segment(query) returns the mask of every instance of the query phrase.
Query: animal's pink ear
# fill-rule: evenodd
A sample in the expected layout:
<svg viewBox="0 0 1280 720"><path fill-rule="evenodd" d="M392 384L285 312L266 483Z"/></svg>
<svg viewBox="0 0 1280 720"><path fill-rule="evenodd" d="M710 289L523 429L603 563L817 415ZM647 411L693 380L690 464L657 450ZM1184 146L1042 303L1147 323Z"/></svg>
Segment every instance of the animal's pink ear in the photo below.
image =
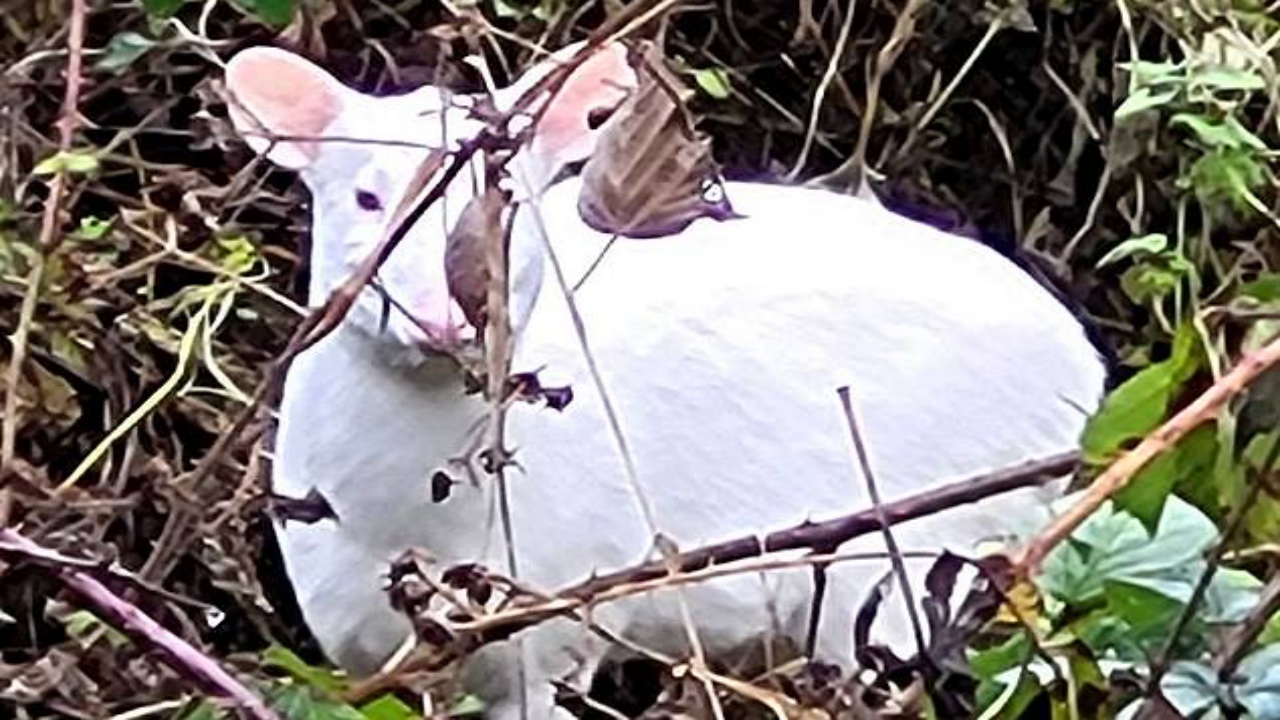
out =
<svg viewBox="0 0 1280 720"><path fill-rule="evenodd" d="M341 113L350 91L325 71L302 57L281 49L269 47L256 47L239 52L228 64L225 73L229 113L235 127L250 147L282 166L292 169L300 169L312 164L320 149L320 144L314 140L278 140L274 138L318 138Z"/></svg>
<svg viewBox="0 0 1280 720"><path fill-rule="evenodd" d="M637 76L627 59L627 49L620 43L613 43L599 49L590 57L577 67L555 95L536 127L530 149L536 162L552 175L561 165L583 160L589 156L595 147L598 116L603 117L616 108L637 85ZM576 43L562 49L529 70L514 84L500 92L497 105L504 108L510 107L525 92L555 68L585 48L585 43ZM539 107L536 102L531 109Z"/></svg>

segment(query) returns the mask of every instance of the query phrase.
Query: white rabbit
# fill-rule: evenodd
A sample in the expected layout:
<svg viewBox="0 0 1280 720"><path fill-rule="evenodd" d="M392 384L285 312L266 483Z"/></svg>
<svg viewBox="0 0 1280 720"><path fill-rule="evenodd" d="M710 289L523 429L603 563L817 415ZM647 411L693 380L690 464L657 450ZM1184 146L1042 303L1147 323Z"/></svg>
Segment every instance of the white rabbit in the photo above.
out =
<svg viewBox="0 0 1280 720"><path fill-rule="evenodd" d="M1072 448L1103 391L1105 367L1074 315L1020 269L990 249L900 217L864 200L809 189L729 182L724 188L742 219L697 222L675 237L615 241L573 296L658 530L684 548L865 509L869 505L835 389L850 385L881 492L890 500L949 480ZM286 565L308 624L332 659L358 674L375 670L409 635L408 621L391 610L384 592L387 563L410 547L423 548L443 564L471 561L506 570L504 536L495 516L495 482L457 483L443 503L431 501L429 477L461 452L488 406L465 392L454 364L418 351L423 332L369 288L340 328L297 359L286 380L272 482L277 493L299 497L316 487L339 518L278 528ZM576 397L562 412L520 403L508 415L508 436L520 467L508 473L519 579L545 592L653 557L654 540L611 434L562 290L543 247L543 227L571 286L594 264L610 239L585 227L577 211L577 180L547 186L561 164L586 158L592 147L591 110L614 106L635 80L620 48L608 48L579 67L515 163L540 200L522 205L512 238L513 314L519 341L513 371L539 371L545 385L569 384ZM321 69L286 51L258 48L239 53L226 69L235 122L252 147L301 174L313 198L310 305L319 306L376 245L426 148L476 135L482 125L434 87L397 97L370 97L346 88ZM519 685L514 642L492 644L467 662L464 678L498 718L518 718L523 694L534 719L553 715L552 678L585 682L611 649L603 640L567 619L524 632L525 687ZM688 587L683 593L706 651L714 660L751 647L770 631L803 642L812 590L811 572L799 569L768 576L745 575ZM438 328L462 321L447 291L442 260L446 230L475 190L477 179L465 173L452 184L446 202L424 215L379 274L381 286L399 305ZM1013 493L895 528L902 548L962 551L1036 513L1056 489ZM690 654L676 593L670 591L596 607L592 619L625 638L676 657ZM879 560L832 567L816 650L819 659L850 666L853 612L888 564ZM900 600L882 607L879 637L910 653L912 635ZM532 83L528 77L496 98L503 108ZM883 538L874 535L842 547L883 551ZM262 127L294 142L264 140ZM917 581L928 563L908 562Z"/></svg>

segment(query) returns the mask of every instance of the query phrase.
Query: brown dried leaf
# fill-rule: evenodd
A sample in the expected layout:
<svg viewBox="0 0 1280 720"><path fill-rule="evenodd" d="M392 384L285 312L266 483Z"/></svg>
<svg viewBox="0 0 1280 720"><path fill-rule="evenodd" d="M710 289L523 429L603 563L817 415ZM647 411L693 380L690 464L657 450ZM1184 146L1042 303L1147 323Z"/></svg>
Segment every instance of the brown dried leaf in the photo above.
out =
<svg viewBox="0 0 1280 720"><path fill-rule="evenodd" d="M579 210L584 222L598 231L634 238L649 238L678 233L700 216L721 220L737 217L724 193L711 152L710 138L694 129L692 119L683 104L692 93L667 67L658 47L650 44L641 61L639 88L616 111L603 128L595 151L583 168Z"/></svg>
<svg viewBox="0 0 1280 720"><path fill-rule="evenodd" d="M323 520L338 520L338 517L326 497L313 486L305 497L299 498L277 495L271 495L270 500L269 511L271 515L281 522L293 521L308 524L314 524Z"/></svg>
<svg viewBox="0 0 1280 720"><path fill-rule="evenodd" d="M505 231L502 216L508 200L507 193L491 186L468 203L448 237L445 252L446 279L450 293L458 303L468 321L477 329L483 329L487 322L487 296L490 275L488 269L486 253L492 239Z"/></svg>

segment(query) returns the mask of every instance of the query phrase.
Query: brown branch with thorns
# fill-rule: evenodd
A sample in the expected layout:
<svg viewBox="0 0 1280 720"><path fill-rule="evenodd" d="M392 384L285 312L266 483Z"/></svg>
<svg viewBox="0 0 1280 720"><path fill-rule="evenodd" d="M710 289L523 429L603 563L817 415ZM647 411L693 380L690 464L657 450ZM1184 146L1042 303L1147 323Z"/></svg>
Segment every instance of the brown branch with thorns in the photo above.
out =
<svg viewBox="0 0 1280 720"><path fill-rule="evenodd" d="M831 549L857 537L885 529L881 519L890 526L913 520L1020 488L1047 484L1073 472L1078 464L1078 453L1068 452L957 481L872 508L821 522L811 522L766 534L744 536L667 556L629 568L597 576L550 594L531 593L532 601L515 602L496 612L454 625L452 641L440 647L423 647L393 670L366 679L352 687L347 698L367 698L398 683L399 678L411 673L439 668L487 644L510 638L516 633L553 618L571 615L600 603L643 592L693 581L687 576L714 570L724 565L779 552Z"/></svg>

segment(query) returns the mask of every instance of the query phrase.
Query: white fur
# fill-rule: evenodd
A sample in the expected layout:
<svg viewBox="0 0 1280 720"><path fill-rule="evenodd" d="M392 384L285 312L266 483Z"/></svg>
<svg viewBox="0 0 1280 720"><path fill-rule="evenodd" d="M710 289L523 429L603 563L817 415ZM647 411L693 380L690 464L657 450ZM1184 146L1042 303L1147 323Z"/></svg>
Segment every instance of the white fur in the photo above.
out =
<svg viewBox="0 0 1280 720"><path fill-rule="evenodd" d="M835 389L850 385L882 492L891 500L948 480L1071 448L1103 391L1104 367L1072 315L1024 273L989 249L899 217L871 203L814 190L755 184L728 184L727 193L745 220L698 222L676 237L615 242L576 294L590 344L661 531L684 548L864 509L869 505ZM429 501L429 477L464 449L470 428L487 412L483 401L465 395L451 366L408 350L417 330L393 312L387 332L379 332L380 301L369 291L344 326L297 359L287 379L276 450L275 491L301 497L314 486L329 499L341 521L285 525L279 533L286 564L308 622L330 657L359 673L375 669L408 634L407 622L390 609L382 589L386 562L409 547L423 548L441 562L478 561L503 570L505 553L492 481L459 484L441 505ZM609 239L586 228L576 213L577 182L552 187L533 211L521 209L512 249L520 332L515 370L540 370L545 384L571 384L576 398L563 413L521 404L511 410L507 430L521 467L509 483L521 580L547 591L650 558L653 540L628 482L555 274L542 251L542 224L572 284L591 266ZM302 171L315 202L312 305L350 272L377 240L388 213L364 213L354 202L355 182L379 183L391 206L423 152L386 146L324 143L316 163ZM771 630L801 641L806 626L811 574L801 571L718 580L686 591L702 641L714 658L750 647ZM474 181L465 177L454 186L447 211L428 213L383 271L383 283L399 301L432 316L443 312L441 252L446 217L456 217ZM895 528L902 548L972 551L974 543L1035 515L1051 491L1025 491ZM572 623L561 620L525 633L527 689L535 719L552 713L550 681L576 670L585 679L610 648ZM599 606L593 619L633 641L676 656L689 654L673 593ZM817 652L825 660L851 664L852 613L888 564L870 561L833 567ZM439 120L415 115L413 99L358 99L333 126L333 134L430 139ZM469 683L504 719L519 713L513 642L487 647L467 665ZM892 599L883 609L877 635L911 651L901 600ZM841 549L883 550L883 539L873 535ZM475 129L457 119L449 136ZM911 563L917 580L928 563Z"/></svg>

